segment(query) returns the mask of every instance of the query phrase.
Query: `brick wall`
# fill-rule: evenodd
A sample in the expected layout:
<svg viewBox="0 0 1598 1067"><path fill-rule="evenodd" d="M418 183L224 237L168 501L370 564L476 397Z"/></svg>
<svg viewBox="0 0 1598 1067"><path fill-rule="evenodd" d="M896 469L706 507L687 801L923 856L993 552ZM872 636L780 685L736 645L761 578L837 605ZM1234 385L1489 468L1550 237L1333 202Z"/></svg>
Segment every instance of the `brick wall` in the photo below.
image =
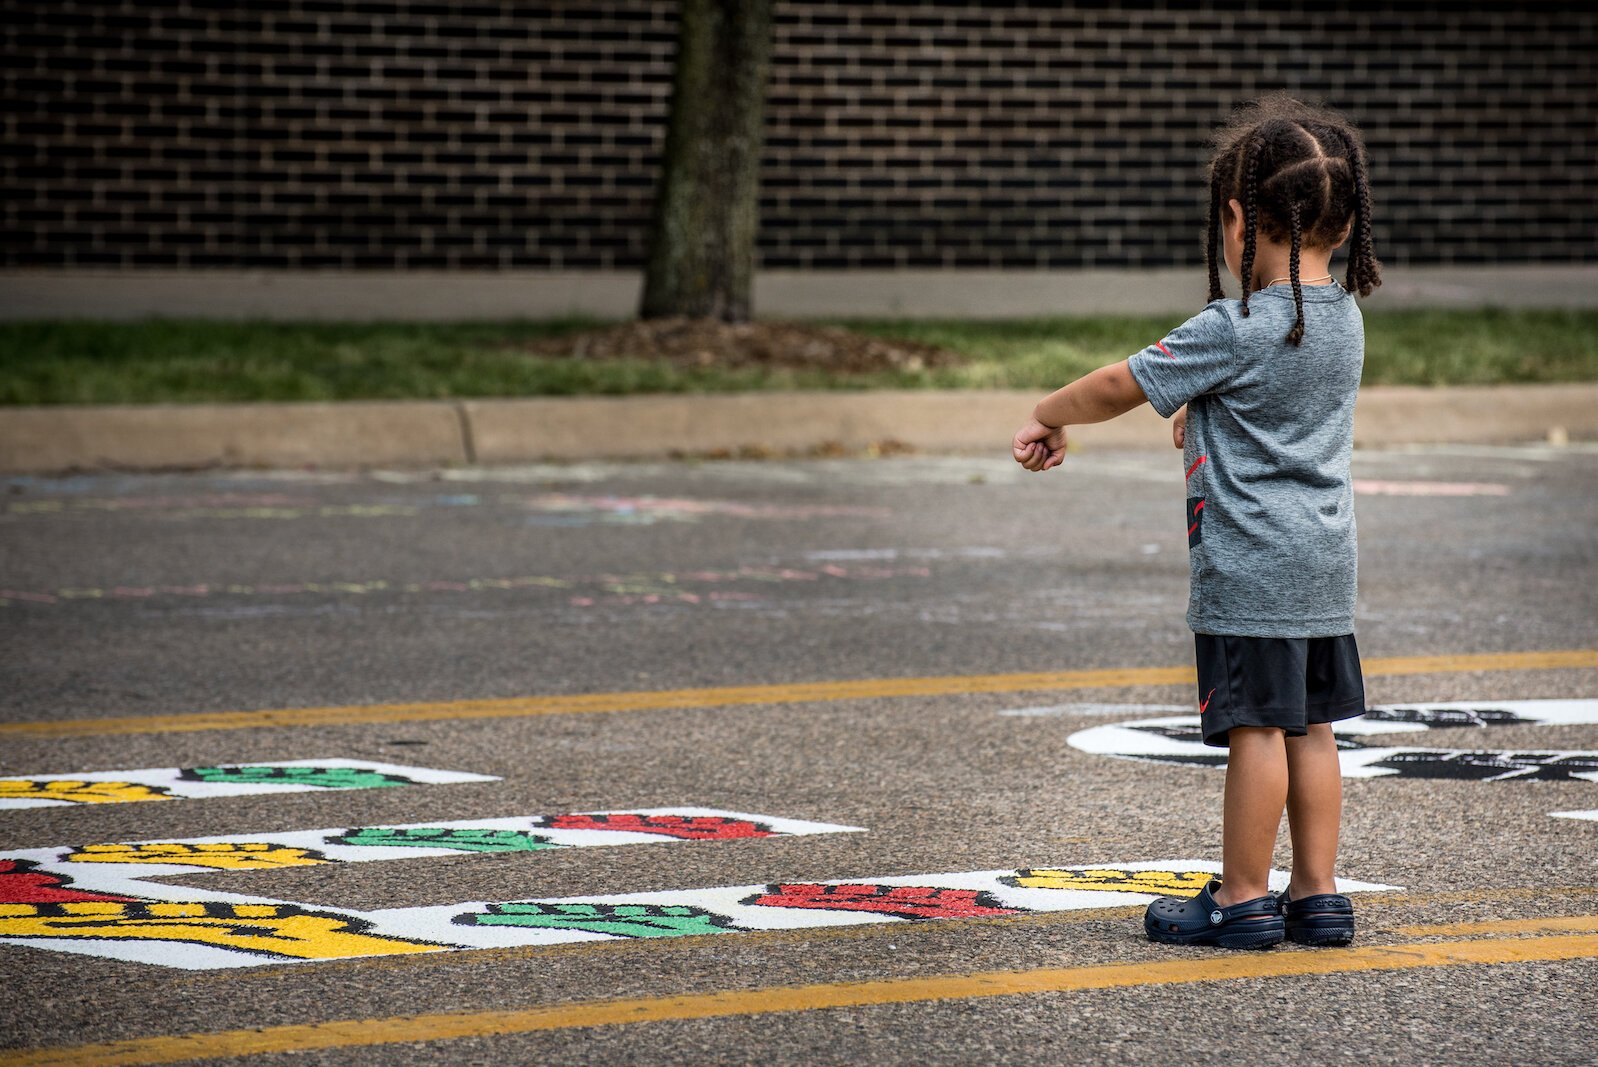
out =
<svg viewBox="0 0 1598 1067"><path fill-rule="evenodd" d="M1278 86L1327 99L1363 124L1372 150L1380 253L1390 264L1597 261L1598 9L1582 4L1413 2L1350 15L1337 3L961 4L779 1L762 184L761 263L767 267L1106 267L1192 264L1198 255L1205 133L1237 100ZM349 0L0 3L4 147L0 162L0 266L21 267L633 268L640 266L669 90L676 4L638 0L538 4Z"/></svg>

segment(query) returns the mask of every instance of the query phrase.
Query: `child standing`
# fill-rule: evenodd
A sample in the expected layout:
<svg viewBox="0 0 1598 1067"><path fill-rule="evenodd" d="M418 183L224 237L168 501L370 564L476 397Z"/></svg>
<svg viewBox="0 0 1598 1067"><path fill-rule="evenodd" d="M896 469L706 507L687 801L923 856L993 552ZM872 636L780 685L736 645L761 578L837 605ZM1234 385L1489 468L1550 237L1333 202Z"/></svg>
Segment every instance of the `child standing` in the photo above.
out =
<svg viewBox="0 0 1598 1067"><path fill-rule="evenodd" d="M1240 110L1214 139L1206 243L1210 301L1200 313L1129 359L1093 372L1043 399L1013 441L1013 457L1030 471L1050 470L1064 459L1067 425L1105 421L1147 402L1173 421L1174 444L1184 450L1191 591L1187 621L1194 632L1204 743L1230 748L1224 798L1222 875L1192 899L1160 897L1147 910L1144 930L1156 942L1265 948L1287 937L1306 944L1348 944L1354 932L1352 903L1335 891L1334 872L1341 815L1341 771L1330 723L1364 711L1363 681L1355 639L1356 535L1350 475L1353 413L1363 359L1362 317L1351 292L1367 296L1381 281L1371 237L1371 204L1362 139L1350 122L1329 110L1277 94ZM1268 890L1270 863L1285 807L1294 857L1289 887L1280 898ZM1328 271L1333 250L1351 239L1345 289ZM1216 247L1244 293L1239 301L1223 298Z"/></svg>

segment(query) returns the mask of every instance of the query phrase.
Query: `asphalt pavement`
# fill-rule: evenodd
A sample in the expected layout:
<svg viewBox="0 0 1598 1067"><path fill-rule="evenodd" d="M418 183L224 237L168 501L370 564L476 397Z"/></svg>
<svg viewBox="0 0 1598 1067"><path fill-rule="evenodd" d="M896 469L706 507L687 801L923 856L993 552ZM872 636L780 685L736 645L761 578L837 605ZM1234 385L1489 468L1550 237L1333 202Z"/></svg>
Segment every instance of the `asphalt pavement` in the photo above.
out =
<svg viewBox="0 0 1598 1067"><path fill-rule="evenodd" d="M1343 869L1362 924L1351 948L1239 952L1151 945L1140 925L1149 892L1189 891L1219 864L1221 770L1181 759L1183 718L1194 715L1182 477L1176 452L1092 452L1042 476L984 457L561 464L400 472L278 471L0 479L0 785L0 965L15 979L0 1011L0 1063L1080 1063L1157 1064L1227 1055L1245 1062L1587 1064L1598 1057L1598 445L1417 448L1356 453L1361 572L1358 636L1368 669L1369 733L1346 735ZM1123 724L1170 757L1093 749L1083 732Z"/></svg>

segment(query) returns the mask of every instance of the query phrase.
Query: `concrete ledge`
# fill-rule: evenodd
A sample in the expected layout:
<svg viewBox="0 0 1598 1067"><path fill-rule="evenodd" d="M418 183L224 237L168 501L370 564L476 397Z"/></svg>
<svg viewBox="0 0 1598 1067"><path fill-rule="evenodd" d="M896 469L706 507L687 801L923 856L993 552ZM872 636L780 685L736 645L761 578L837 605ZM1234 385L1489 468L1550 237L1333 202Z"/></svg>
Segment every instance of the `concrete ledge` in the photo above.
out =
<svg viewBox="0 0 1598 1067"><path fill-rule="evenodd" d="M856 393L802 392L600 398L541 398L471 401L0 408L0 473L42 473L103 468L436 466L701 454L785 454L837 447L854 451L893 442L927 452L1005 452L1005 444L1041 394L1036 391L877 391ZM1356 444L1361 448L1430 443L1508 443L1542 441L1554 436L1598 441L1598 384L1444 388L1388 387L1363 390L1356 415ZM1149 407L1112 422L1072 429L1073 445L1085 449L1169 447L1169 426Z"/></svg>
<svg viewBox="0 0 1598 1067"><path fill-rule="evenodd" d="M42 270L0 272L0 320L76 318L126 321L158 316L287 321L469 321L522 319L574 314L620 319L636 315L643 281L639 271L528 271L151 270ZM1202 306L1206 293L1202 267L1126 270L765 270L755 274L753 301L760 317L899 316L990 319L1073 314L1191 314ZM1598 264L1520 265L1482 267L1390 266L1383 286L1361 303L1371 308L1598 308Z"/></svg>
<svg viewBox="0 0 1598 1067"><path fill-rule="evenodd" d="M0 472L41 472L98 468L143 469L206 467L265 467L459 464L468 461L458 407L448 402L341 403L0 408Z"/></svg>
<svg viewBox="0 0 1598 1067"><path fill-rule="evenodd" d="M1359 447L1383 447L1405 444L1450 443L1500 444L1549 440L1551 433L1582 440L1598 440L1598 383L1433 388L1417 387L1385 387L1362 390L1356 413L1355 442Z"/></svg>

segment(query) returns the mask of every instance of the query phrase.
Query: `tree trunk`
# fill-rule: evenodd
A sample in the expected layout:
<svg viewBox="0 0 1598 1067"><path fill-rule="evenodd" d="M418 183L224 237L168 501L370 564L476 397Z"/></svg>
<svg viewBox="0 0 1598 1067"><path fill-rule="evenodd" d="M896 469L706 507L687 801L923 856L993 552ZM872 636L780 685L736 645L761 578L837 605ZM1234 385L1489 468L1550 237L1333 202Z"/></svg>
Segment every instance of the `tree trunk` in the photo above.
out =
<svg viewBox="0 0 1598 1067"><path fill-rule="evenodd" d="M682 0L671 106L652 221L641 317L679 316L714 317L731 323L750 319L753 264L758 223L758 175L772 31L772 0Z"/></svg>

